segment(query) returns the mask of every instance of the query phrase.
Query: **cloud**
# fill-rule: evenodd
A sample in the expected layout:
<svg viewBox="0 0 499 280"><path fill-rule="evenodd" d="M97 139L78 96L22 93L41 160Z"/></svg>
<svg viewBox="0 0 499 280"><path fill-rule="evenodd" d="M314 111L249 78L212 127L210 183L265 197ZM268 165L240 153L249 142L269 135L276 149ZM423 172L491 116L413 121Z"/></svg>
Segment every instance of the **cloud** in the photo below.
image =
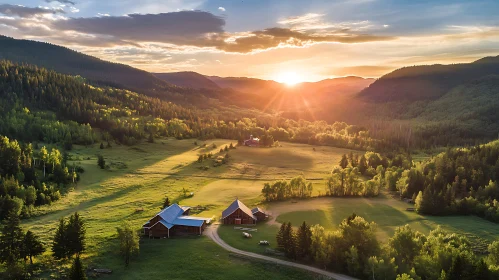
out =
<svg viewBox="0 0 499 280"><path fill-rule="evenodd" d="M223 7L218 7L218 11L219 10L223 12L224 12L227 10Z"/></svg>
<svg viewBox="0 0 499 280"><path fill-rule="evenodd" d="M121 40L140 42L153 42L170 43L180 45L185 45L204 46L211 36L216 36L224 33L225 20L210 13L198 11L181 11L177 12L154 14L132 14L125 16L110 16L86 18L72 18L65 20L61 20L53 23L53 27L59 30L66 31L74 31L82 33L112 36Z"/></svg>
<svg viewBox="0 0 499 280"><path fill-rule="evenodd" d="M62 4L67 4L76 5L76 2L68 0L45 0L45 2L49 3L54 2L58 2Z"/></svg>
<svg viewBox="0 0 499 280"><path fill-rule="evenodd" d="M3 20L3 24L16 28L25 36L43 38L55 43L96 47L100 45L105 46L146 46L154 43L161 44L161 48L167 48L171 51L180 52L212 51L238 53L245 53L258 52L276 48L292 47L299 48L321 43L359 43L391 40L395 38L388 36L379 36L368 34L348 28L337 28L319 29L315 28L301 29L275 27L261 30L233 33L225 31L225 19L208 12L198 11L180 11L171 13L149 14L133 14L121 16L111 16L104 14L88 18L67 18L63 17L39 20L32 19L20 20ZM18 15L24 17L41 13L56 13L60 11L38 8L29 8L17 6L7 5L2 12ZM305 23L315 24L322 15L314 14L309 14L301 17L289 18L284 22L292 26Z"/></svg>
<svg viewBox="0 0 499 280"><path fill-rule="evenodd" d="M41 15L50 14L55 14L59 13L64 14L64 10L60 8L52 9L37 7L27 7L19 5L4 4L0 4L0 13L9 16L17 16L23 18L27 18Z"/></svg>
<svg viewBox="0 0 499 280"><path fill-rule="evenodd" d="M288 28L270 28L264 30L251 32L245 36L238 37L231 41L225 41L225 43L217 47L220 49L230 52L236 52L245 53L257 50L262 50L279 47L303 47L318 43L334 42L339 43L361 43L377 41L385 41L395 39L394 37L386 36L379 36L364 34L357 34L340 32L336 33L308 33L292 30Z"/></svg>

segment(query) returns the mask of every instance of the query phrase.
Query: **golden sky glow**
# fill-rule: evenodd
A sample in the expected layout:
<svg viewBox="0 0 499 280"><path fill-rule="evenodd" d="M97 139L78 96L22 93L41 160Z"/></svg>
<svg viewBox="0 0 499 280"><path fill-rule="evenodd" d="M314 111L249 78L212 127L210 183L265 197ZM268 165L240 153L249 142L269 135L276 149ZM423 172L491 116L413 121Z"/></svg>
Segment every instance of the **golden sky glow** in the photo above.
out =
<svg viewBox="0 0 499 280"><path fill-rule="evenodd" d="M311 1L265 1L261 0L247 1L199 0L89 1L80 3L64 0L19 0L0 5L0 33L7 36L37 40L62 45L103 59L126 64L152 72L194 71L207 75L230 76L243 76L278 80L289 84L342 76L378 77L399 67L425 64L470 62L485 56L499 55L499 21L495 12L499 10L499 1L487 0L476 1L452 0L424 1L365 0Z"/></svg>

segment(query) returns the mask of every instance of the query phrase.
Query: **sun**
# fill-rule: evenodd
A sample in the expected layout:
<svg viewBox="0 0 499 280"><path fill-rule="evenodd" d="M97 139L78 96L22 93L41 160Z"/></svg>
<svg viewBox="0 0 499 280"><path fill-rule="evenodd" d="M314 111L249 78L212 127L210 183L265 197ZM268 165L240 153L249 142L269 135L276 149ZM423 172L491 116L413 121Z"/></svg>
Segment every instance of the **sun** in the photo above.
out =
<svg viewBox="0 0 499 280"><path fill-rule="evenodd" d="M289 86L293 86L301 82L301 79L299 75L295 72L283 72L279 74L278 74L275 80L278 82L283 83Z"/></svg>

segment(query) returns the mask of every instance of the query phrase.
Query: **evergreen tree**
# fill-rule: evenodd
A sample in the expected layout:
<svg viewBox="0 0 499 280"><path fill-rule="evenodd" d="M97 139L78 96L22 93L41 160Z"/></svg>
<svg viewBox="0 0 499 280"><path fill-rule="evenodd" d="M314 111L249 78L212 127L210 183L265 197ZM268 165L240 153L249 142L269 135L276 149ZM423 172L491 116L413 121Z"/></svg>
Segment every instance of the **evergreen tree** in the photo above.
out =
<svg viewBox="0 0 499 280"><path fill-rule="evenodd" d="M296 259L296 237L294 231L290 222L288 222L285 227L283 236L284 250L285 253L288 258Z"/></svg>
<svg viewBox="0 0 499 280"><path fill-rule="evenodd" d="M69 219L66 229L66 235L68 247L70 255L74 255L75 254L79 256L85 249L85 232L86 234L85 224L78 213L76 211Z"/></svg>
<svg viewBox="0 0 499 280"><path fill-rule="evenodd" d="M69 275L69 280L86 280L87 278L84 270L83 265L81 261L79 256L76 256L70 269Z"/></svg>
<svg viewBox="0 0 499 280"><path fill-rule="evenodd" d="M360 158L358 166L359 172L364 175L365 175L366 172L368 168L366 159L364 155L363 154Z"/></svg>
<svg viewBox="0 0 499 280"><path fill-rule="evenodd" d="M164 201L162 209L166 208L170 206L170 202L169 197L166 197Z"/></svg>
<svg viewBox="0 0 499 280"><path fill-rule="evenodd" d="M0 238L0 263L5 263L9 266L13 265L22 257L21 255L22 251L24 234L20 226L20 221L19 216L15 213L11 212L3 223Z"/></svg>
<svg viewBox="0 0 499 280"><path fill-rule="evenodd" d="M341 159L339 163L339 164L342 169L346 169L344 168L348 167L348 160L346 155L344 154Z"/></svg>
<svg viewBox="0 0 499 280"><path fill-rule="evenodd" d="M120 240L120 254L124 257L125 261L125 266L128 266L130 261L131 256L138 254L139 250L139 237L135 231L133 230L131 225L129 222L125 222L122 227L117 228L118 235Z"/></svg>
<svg viewBox="0 0 499 280"><path fill-rule="evenodd" d="M297 247L297 252L296 254L299 259L305 259L309 257L310 256L310 252L312 240L312 233L309 225L307 225L305 221L304 221L297 231L297 244L296 249Z"/></svg>
<svg viewBox="0 0 499 280"><path fill-rule="evenodd" d="M98 166L102 169L106 168L105 167L105 160L103 156L102 155L98 155Z"/></svg>
<svg viewBox="0 0 499 280"><path fill-rule="evenodd" d="M25 258L29 258L30 262L30 264L34 264L32 258L39 255L43 254L44 251L45 253L45 249L38 236L37 236L29 230L25 233L23 244L23 257Z"/></svg>
<svg viewBox="0 0 499 280"><path fill-rule="evenodd" d="M279 250L284 252L286 244L285 243L285 237L284 237L286 229L286 223L282 223L276 237L277 243L277 247Z"/></svg>
<svg viewBox="0 0 499 280"><path fill-rule="evenodd" d="M69 257L69 250L67 242L67 235L66 237L67 232L66 228L67 228L66 222L62 217L59 222L58 228L56 230L53 241L52 248L53 255L55 259L63 259Z"/></svg>

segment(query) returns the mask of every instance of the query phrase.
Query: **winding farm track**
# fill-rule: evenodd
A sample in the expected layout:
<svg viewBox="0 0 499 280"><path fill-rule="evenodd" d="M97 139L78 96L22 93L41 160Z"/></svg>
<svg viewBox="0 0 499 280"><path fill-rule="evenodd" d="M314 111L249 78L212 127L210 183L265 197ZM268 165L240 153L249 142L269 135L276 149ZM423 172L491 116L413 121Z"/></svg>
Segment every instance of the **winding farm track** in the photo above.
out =
<svg viewBox="0 0 499 280"><path fill-rule="evenodd" d="M261 260L271 263L292 267L305 270L337 280L355 280L357 279L345 275L334 273L327 271L314 267L292 262L274 258L250 252L240 250L230 246L219 237L218 232L218 225L212 225L207 227L204 234L210 238L221 247L230 252L244 256Z"/></svg>

